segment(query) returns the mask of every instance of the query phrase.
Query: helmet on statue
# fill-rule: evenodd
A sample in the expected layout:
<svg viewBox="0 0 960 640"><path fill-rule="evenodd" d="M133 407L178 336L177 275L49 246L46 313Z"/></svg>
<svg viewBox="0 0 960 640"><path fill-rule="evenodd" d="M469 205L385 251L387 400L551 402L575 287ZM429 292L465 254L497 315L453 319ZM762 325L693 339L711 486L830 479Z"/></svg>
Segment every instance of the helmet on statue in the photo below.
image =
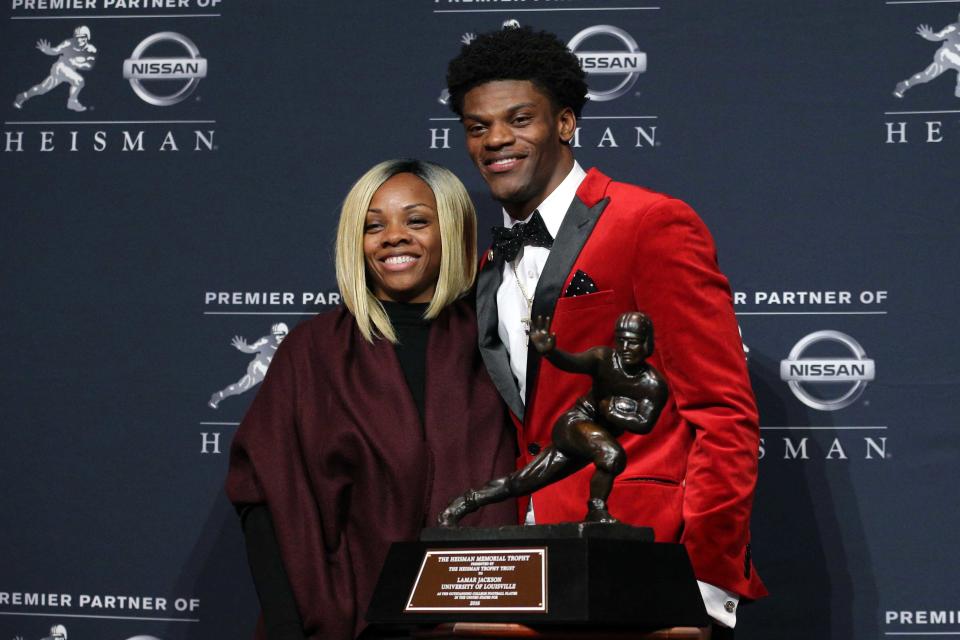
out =
<svg viewBox="0 0 960 640"><path fill-rule="evenodd" d="M641 337L647 335L652 329L652 323L646 315L640 312L628 312L620 315L615 326L615 334L631 333Z"/></svg>

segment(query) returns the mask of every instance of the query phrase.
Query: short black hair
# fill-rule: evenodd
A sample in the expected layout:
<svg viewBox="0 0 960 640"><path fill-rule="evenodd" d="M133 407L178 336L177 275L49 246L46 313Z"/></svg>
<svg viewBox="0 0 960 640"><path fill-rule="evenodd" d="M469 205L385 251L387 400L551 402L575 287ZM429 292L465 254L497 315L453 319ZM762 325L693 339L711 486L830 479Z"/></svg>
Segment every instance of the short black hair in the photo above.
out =
<svg viewBox="0 0 960 640"><path fill-rule="evenodd" d="M449 63L447 73L447 85L449 93L449 107L462 118L464 96L470 89L485 83L498 80L527 80L533 83L550 98L554 106L559 109L569 107L578 119L587 100L587 84L578 59L555 34L545 31L535 32L531 27L506 27L501 30L481 34L462 48L460 54Z"/></svg>

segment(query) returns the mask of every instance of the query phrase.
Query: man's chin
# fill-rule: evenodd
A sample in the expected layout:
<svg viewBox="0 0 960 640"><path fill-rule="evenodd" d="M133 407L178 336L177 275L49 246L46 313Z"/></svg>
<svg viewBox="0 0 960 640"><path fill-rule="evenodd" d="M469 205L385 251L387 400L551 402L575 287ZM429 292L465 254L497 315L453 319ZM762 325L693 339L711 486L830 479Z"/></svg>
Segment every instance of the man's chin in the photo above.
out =
<svg viewBox="0 0 960 640"><path fill-rule="evenodd" d="M494 179L488 182L492 197L503 205L521 205L527 202L529 198L525 191L525 185L522 181L516 180L507 181Z"/></svg>

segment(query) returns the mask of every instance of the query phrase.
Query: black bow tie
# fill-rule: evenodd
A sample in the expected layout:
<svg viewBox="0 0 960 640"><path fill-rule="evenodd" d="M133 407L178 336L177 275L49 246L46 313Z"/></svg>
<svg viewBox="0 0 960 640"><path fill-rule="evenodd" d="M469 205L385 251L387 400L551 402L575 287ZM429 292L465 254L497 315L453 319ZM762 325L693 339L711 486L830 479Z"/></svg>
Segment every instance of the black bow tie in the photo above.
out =
<svg viewBox="0 0 960 640"><path fill-rule="evenodd" d="M538 246L548 248L552 247L553 237L547 229L538 211L535 211L529 222L515 224L512 228L498 227L493 227L493 250L496 257L510 262L515 259L523 246Z"/></svg>

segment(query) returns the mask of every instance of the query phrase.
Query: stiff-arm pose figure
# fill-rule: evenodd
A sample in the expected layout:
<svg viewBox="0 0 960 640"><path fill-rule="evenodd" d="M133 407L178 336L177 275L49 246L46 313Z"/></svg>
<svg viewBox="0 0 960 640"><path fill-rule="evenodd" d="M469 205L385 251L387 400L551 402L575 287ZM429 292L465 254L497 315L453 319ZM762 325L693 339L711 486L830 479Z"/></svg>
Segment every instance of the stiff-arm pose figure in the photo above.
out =
<svg viewBox="0 0 960 640"><path fill-rule="evenodd" d="M79 102L79 94L85 85L85 80L79 72L92 69L96 58L97 48L89 42L91 35L90 29L85 26L75 28L73 37L66 40L56 47L52 47L46 39L38 41L36 47L45 54L51 56L60 56L52 66L48 77L40 83L17 95L13 106L20 110L26 101L36 96L45 94L63 83L70 84L67 105L68 109L79 112L85 111L86 107Z"/></svg>
<svg viewBox="0 0 960 640"><path fill-rule="evenodd" d="M931 81L945 72L952 69L958 72L958 78L955 93L956 97L960 97L960 22L950 24L935 33L929 25L920 25L915 32L926 40L933 42L945 42L934 55L934 59L926 69L898 83L895 88L894 95L899 98L903 97L905 92L913 86Z"/></svg>
<svg viewBox="0 0 960 640"><path fill-rule="evenodd" d="M454 526L464 516L487 504L532 493L581 469L591 462L597 467L591 480L586 521L616 522L607 509L607 499L613 487L614 478L624 470L627 456L616 438L628 431L641 435L650 433L666 402L667 386L661 374L644 360L653 353L653 328L649 318L639 311L621 314L616 323L614 348L599 346L574 355L556 348L556 335L549 332L550 318L539 316L532 324L529 338L534 347L552 364L563 371L592 375L593 383L589 391L578 399L554 424L551 443L525 467L507 476L492 481L479 490L470 490L454 500L438 518L440 526Z"/></svg>
<svg viewBox="0 0 960 640"><path fill-rule="evenodd" d="M227 397L242 394L261 382L264 378L276 351L280 344L289 332L287 325L283 322L272 325L271 334L262 337L252 344L248 344L241 336L234 336L231 342L232 346L244 353L256 354L255 358L249 363L246 374L238 381L213 394L208 402L210 408L217 409L220 402Z"/></svg>

